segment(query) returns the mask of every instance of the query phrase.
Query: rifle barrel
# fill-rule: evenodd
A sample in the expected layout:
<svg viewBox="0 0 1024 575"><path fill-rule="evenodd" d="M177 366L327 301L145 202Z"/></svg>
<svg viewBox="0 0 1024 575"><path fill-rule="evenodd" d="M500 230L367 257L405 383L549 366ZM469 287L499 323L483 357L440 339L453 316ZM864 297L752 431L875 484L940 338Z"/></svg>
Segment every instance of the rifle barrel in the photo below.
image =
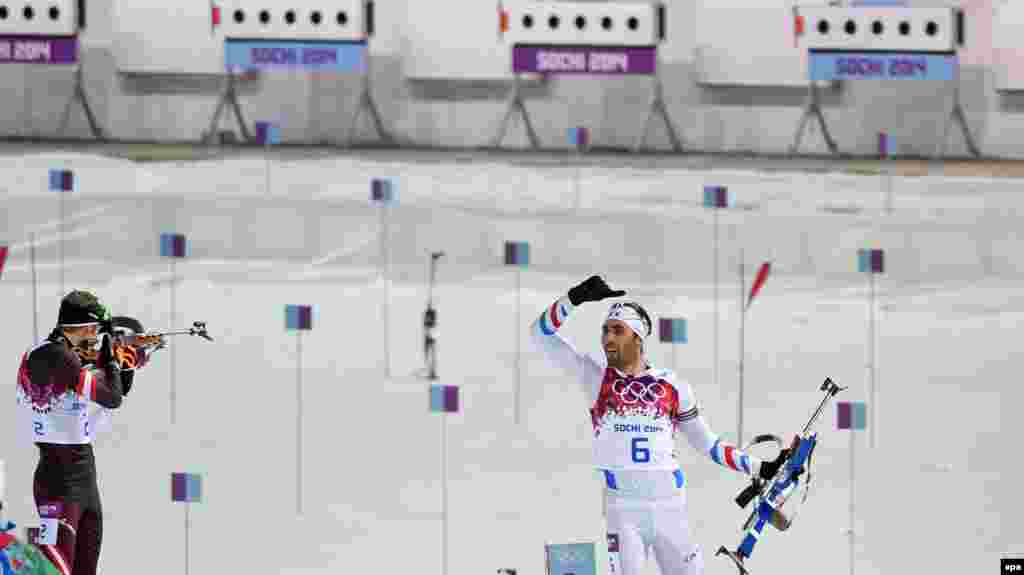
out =
<svg viewBox="0 0 1024 575"><path fill-rule="evenodd" d="M840 388L829 380L826 383L825 396L820 403L811 418L803 429L802 434L807 433L820 416L826 404L832 397L845 388Z"/></svg>

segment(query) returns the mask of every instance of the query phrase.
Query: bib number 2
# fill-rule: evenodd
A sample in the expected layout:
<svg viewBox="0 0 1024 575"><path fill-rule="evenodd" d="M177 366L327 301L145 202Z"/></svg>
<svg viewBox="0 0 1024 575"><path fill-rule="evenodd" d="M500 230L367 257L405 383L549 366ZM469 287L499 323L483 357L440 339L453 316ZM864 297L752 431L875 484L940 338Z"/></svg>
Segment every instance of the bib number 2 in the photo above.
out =
<svg viewBox="0 0 1024 575"><path fill-rule="evenodd" d="M636 437L631 440L631 449L632 461L636 463L647 463L651 461L651 456L650 449L646 446L650 439L646 437Z"/></svg>

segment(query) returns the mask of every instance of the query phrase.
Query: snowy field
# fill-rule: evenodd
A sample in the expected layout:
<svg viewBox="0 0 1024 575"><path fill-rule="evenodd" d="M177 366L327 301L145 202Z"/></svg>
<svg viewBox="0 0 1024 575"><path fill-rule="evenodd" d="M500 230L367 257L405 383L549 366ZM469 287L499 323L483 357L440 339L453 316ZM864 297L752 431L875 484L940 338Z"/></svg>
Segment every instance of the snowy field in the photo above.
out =
<svg viewBox="0 0 1024 575"><path fill-rule="evenodd" d="M185 510L169 498L171 472L203 473L203 502L190 509L190 572L484 575L509 567L524 575L544 573L544 542L604 541L600 483L590 468L590 424L583 393L527 346L526 326L547 304L592 273L600 273L660 317L686 317L690 343L650 345L654 364L672 366L692 384L713 430L734 441L737 427L740 253L750 278L761 261L772 260L772 275L747 315L744 432L791 434L800 428L820 399L818 387L826 376L849 388L839 399L871 401L878 446L869 448L867 433L856 435L856 574L993 574L1000 557L1024 555L1019 453L1024 355L1024 247L1019 180L854 175L511 163L489 160L375 161L371 158L282 159L254 154L224 161L143 164L70 152L0 157L1 241L12 248L0 285L5 329L0 337L9 377L0 380L0 459L7 460L7 515L23 527L35 521L30 489L36 451L13 425L16 363L33 338L33 287L28 242L35 235L39 335L51 329L61 294L59 263L64 261L64 289L93 288L119 313L138 316L148 328L184 327L205 320L216 343L180 337L145 370L96 449L105 515L101 571L110 575L185 572ZM813 575L849 573L850 439L836 429L834 405L820 421L812 493L791 531L764 536L750 564L755 574ZM714 549L736 545L745 513L731 501L746 483L679 441L694 534L704 550L707 575L736 572ZM422 364L421 317L427 298L427 253L444 250L436 289L441 383L461 386L462 412L444 417L429 412L427 382L416 375ZM877 398L868 397L868 277L855 271L858 248L886 249L886 273L877 278ZM715 215L701 205L704 184L727 185L735 205L718 214L720 315L718 384L713 363ZM302 481L297 481L298 340L284 328L285 304L312 304L314 327L301 341ZM588 304L563 329L584 350L599 354L599 325L607 305ZM158 256L160 232L186 233L191 254L174 265ZM529 241L531 265L520 273L501 265L504 241ZM393 179L399 204L383 210L369 202L371 178ZM62 197L45 189L49 168L73 169L77 191ZM514 422L517 373L521 373L521 423ZM443 503L442 437L446 440L447 510Z"/></svg>

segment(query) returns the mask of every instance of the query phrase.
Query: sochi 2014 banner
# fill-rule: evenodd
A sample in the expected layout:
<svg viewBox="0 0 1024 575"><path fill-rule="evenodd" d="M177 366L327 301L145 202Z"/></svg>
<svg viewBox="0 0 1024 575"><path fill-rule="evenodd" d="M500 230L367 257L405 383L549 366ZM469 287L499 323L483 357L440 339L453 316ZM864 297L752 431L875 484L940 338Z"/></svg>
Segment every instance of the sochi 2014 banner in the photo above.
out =
<svg viewBox="0 0 1024 575"><path fill-rule="evenodd" d="M73 36L42 36L0 35L0 63L39 64L73 64L78 62L78 38Z"/></svg>
<svg viewBox="0 0 1024 575"><path fill-rule="evenodd" d="M859 79L910 80L935 80L950 81L955 78L957 66L957 55L953 53L909 53L812 51L809 55L809 79L815 81L855 80Z"/></svg>
<svg viewBox="0 0 1024 575"><path fill-rule="evenodd" d="M576 46L540 45L528 45L518 44L513 47L512 61L514 73L567 74L610 75L639 74L646 75L655 74L657 58L656 47Z"/></svg>
<svg viewBox="0 0 1024 575"><path fill-rule="evenodd" d="M245 70L296 69L345 73L365 73L367 66L367 46L365 42L338 41L284 41L262 40L226 40L225 45L225 62L228 70Z"/></svg>

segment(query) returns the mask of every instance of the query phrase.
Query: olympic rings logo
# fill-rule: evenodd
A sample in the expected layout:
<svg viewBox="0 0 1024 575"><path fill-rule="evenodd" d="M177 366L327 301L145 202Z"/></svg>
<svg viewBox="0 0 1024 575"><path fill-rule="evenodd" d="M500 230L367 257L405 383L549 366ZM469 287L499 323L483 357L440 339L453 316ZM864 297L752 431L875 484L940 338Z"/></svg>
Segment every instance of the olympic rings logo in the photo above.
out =
<svg viewBox="0 0 1024 575"><path fill-rule="evenodd" d="M646 406L653 406L668 395L668 391L662 383L657 381L646 383L636 380L630 380L628 383L624 380L620 378L614 381L612 385L612 389L625 404L630 405L641 403Z"/></svg>

